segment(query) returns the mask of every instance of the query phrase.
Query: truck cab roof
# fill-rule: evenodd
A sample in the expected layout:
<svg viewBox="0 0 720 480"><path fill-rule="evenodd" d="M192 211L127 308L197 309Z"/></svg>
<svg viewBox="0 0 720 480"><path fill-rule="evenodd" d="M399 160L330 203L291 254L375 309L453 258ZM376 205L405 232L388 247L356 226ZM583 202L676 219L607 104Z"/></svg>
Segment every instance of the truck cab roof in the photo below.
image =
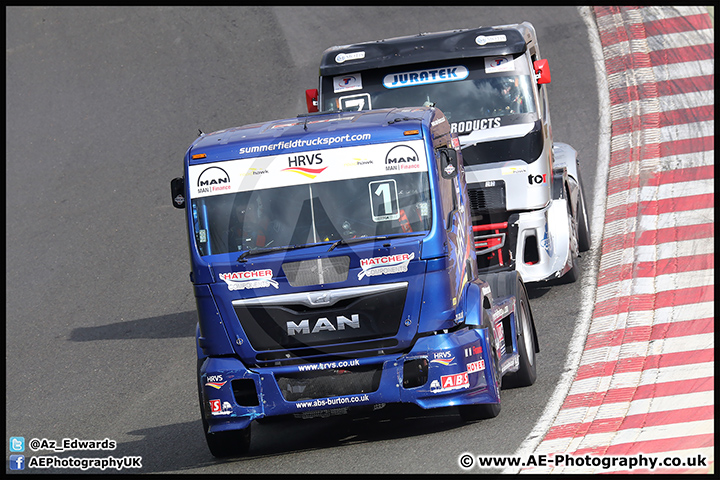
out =
<svg viewBox="0 0 720 480"><path fill-rule="evenodd" d="M373 143L379 143L403 137L403 131L413 128L418 130L424 121L427 125L437 115L443 115L437 109L425 107L406 107L364 111L325 113L303 115L293 118L252 124L221 130L207 134L202 134L190 147L188 151L190 164L201 164L225 160L281 154L288 151L314 150L366 144L370 141L354 134L360 131L371 134Z"/></svg>
<svg viewBox="0 0 720 480"><path fill-rule="evenodd" d="M320 76L339 75L368 69L458 58L491 56L524 53L528 48L536 49L536 37L534 27L528 21L518 24L464 29L391 38L387 39L332 47L323 52L320 68Z"/></svg>

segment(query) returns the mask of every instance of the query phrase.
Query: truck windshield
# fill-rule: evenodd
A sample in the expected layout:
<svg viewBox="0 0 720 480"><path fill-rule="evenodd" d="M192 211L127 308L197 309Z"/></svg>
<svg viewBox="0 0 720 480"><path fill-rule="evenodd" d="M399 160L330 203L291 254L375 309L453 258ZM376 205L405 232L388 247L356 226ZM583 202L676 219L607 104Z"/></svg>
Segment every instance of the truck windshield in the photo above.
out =
<svg viewBox="0 0 720 480"><path fill-rule="evenodd" d="M201 255L221 254L278 247L303 245L386 235L416 233L431 230L432 215L427 165L423 155L422 161L424 167L411 170L387 170L385 151L380 159L363 161L377 163L358 178L337 178L320 182L320 169L273 169L272 159L262 169L266 177L276 179L262 183L246 181L231 185L234 192L191 199L195 238ZM330 151L321 151L328 171L335 167L335 177L352 177L358 174L360 161L352 154L335 165L331 164L333 157ZM258 165L256 160L233 161L235 169L224 163L218 163L229 178L237 177L243 162L247 172L249 165ZM287 160L286 156L275 158L275 164ZM249 171L258 171L257 167L251 167ZM205 171L220 167L208 167Z"/></svg>
<svg viewBox="0 0 720 480"><path fill-rule="evenodd" d="M462 146L505 136L518 136L517 132L527 133L537 119L533 73L523 55L514 58L510 56L477 58L460 58L449 61L398 66L390 68L363 71L353 74L322 78L322 94L323 108L328 111L366 110L390 107L435 106L445 114L451 126L451 132L457 133Z"/></svg>

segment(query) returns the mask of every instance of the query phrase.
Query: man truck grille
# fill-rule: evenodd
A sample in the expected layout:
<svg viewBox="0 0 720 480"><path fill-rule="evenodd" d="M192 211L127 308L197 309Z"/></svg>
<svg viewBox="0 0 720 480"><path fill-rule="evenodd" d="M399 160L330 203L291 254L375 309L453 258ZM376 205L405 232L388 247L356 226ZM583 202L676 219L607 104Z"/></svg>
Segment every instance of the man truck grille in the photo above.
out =
<svg viewBox="0 0 720 480"><path fill-rule="evenodd" d="M233 306L242 327L256 353L256 360L260 363L310 356L339 355L348 352L376 351L397 345L396 336L400 326L408 286L406 282L297 293L232 301Z"/></svg>

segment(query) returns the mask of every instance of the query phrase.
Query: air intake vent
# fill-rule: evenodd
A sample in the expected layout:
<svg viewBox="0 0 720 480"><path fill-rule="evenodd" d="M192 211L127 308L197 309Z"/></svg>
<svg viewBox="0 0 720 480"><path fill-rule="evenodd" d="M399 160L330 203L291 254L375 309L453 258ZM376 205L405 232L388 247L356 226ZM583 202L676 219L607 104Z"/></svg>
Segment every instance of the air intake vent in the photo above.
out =
<svg viewBox="0 0 720 480"><path fill-rule="evenodd" d="M277 383L286 401L295 401L375 392L379 387L382 371L381 367L372 366L353 370L347 369L335 369L318 372L303 372L294 374L276 375Z"/></svg>
<svg viewBox="0 0 720 480"><path fill-rule="evenodd" d="M468 193L473 217L485 215L490 211L494 211L505 210L505 183L502 181L495 181L495 186L491 187L469 188Z"/></svg>
<svg viewBox="0 0 720 480"><path fill-rule="evenodd" d="M348 276L350 259L347 255L338 257L322 258L315 259L283 264L282 268L289 283L293 287L301 287L326 284L346 281Z"/></svg>

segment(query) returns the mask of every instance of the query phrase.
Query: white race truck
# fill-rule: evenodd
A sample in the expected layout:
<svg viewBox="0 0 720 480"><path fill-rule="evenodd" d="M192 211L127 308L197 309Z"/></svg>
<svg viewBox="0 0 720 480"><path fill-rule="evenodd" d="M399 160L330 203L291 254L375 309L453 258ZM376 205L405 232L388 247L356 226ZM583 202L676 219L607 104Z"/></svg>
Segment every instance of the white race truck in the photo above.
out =
<svg viewBox="0 0 720 480"><path fill-rule="evenodd" d="M411 106L436 106L445 113L453 133L457 133L465 162L478 266L484 271L517 270L525 282L541 282L562 278L562 282L573 282L578 276L578 254L590 248L589 222L578 167L577 152L567 144L553 142L546 86L551 78L547 60L541 57L534 27L528 21L518 24L430 33L334 47L324 51L320 67L319 89L306 90L308 111L342 111Z"/></svg>

